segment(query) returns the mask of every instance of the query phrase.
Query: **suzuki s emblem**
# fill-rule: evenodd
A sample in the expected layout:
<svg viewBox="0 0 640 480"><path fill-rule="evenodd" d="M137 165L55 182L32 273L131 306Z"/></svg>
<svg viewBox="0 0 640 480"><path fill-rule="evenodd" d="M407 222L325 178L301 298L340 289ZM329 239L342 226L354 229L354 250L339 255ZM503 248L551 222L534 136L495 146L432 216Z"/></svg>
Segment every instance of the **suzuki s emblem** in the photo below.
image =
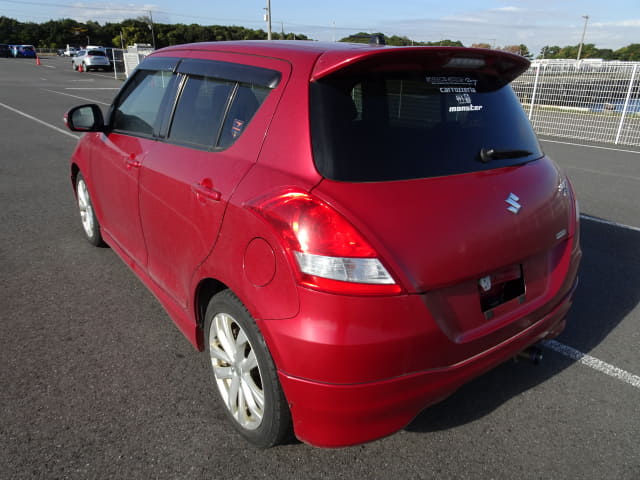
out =
<svg viewBox="0 0 640 480"><path fill-rule="evenodd" d="M519 197L512 193L510 193L509 197L504 201L510 206L506 209L514 214L517 214L522 206L517 202L519 201Z"/></svg>
<svg viewBox="0 0 640 480"><path fill-rule="evenodd" d="M482 277L479 281L480 286L484 292L488 292L491 288L492 286L492 282L490 274L489 276Z"/></svg>

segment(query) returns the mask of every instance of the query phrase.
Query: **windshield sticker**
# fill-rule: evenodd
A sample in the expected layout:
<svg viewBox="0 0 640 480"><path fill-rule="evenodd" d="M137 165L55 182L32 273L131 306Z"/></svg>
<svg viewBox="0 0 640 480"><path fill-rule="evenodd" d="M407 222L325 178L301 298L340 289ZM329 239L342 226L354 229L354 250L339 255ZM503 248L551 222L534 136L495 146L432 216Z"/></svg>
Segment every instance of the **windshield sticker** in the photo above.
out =
<svg viewBox="0 0 640 480"><path fill-rule="evenodd" d="M472 102L470 95L466 94L456 94L455 98L459 105L460 104L471 104Z"/></svg>
<svg viewBox="0 0 640 480"><path fill-rule="evenodd" d="M439 90L442 93L476 93L476 89L473 87L440 87Z"/></svg>
<svg viewBox="0 0 640 480"><path fill-rule="evenodd" d="M449 107L449 112L466 112L475 111L479 111L484 107L481 105L463 105L461 106L453 106Z"/></svg>
<svg viewBox="0 0 640 480"><path fill-rule="evenodd" d="M242 120L238 119L234 119L232 125L232 136L233 138L237 138L241 134L244 127L245 122Z"/></svg>
<svg viewBox="0 0 640 480"><path fill-rule="evenodd" d="M435 85L463 85L469 87L476 87L478 80L467 77L458 77L454 76L446 77L431 77L427 76L429 77L425 77L426 82Z"/></svg>

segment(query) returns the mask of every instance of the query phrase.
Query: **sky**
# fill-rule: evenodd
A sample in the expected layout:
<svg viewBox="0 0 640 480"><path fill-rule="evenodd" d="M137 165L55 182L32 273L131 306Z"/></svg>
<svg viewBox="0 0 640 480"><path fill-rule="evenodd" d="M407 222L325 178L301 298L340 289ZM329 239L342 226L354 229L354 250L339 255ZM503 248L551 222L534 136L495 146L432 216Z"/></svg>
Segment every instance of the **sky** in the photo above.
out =
<svg viewBox="0 0 640 480"><path fill-rule="evenodd" d="M632 43L640 43L640 0L458 0L454 1L410 0L271 0L272 30L299 33L315 40L333 41L361 31L403 36L419 41L459 40L466 46L476 43L487 43L496 47L524 43L535 56L544 45L577 45L580 41L586 21L585 43L593 43L599 48L617 49ZM52 19L71 18L80 21L94 20L102 24L151 14L154 22L214 25L234 25L266 30L264 17L267 0L158 0L148 3L123 1L25 0L0 0L0 16L39 23Z"/></svg>

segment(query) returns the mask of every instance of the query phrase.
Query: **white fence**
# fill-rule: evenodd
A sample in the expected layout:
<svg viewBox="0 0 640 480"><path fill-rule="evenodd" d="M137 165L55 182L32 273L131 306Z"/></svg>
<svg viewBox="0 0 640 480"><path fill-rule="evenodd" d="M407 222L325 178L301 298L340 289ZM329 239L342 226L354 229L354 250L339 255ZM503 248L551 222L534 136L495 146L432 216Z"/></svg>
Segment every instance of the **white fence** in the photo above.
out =
<svg viewBox="0 0 640 480"><path fill-rule="evenodd" d="M535 61L528 70L512 83L513 87L538 134L602 142L640 146L640 62L570 61Z"/></svg>
<svg viewBox="0 0 640 480"><path fill-rule="evenodd" d="M123 79L127 78L142 60L145 55L137 52L127 52L126 50L118 49L113 49L113 55L114 73L115 77Z"/></svg>

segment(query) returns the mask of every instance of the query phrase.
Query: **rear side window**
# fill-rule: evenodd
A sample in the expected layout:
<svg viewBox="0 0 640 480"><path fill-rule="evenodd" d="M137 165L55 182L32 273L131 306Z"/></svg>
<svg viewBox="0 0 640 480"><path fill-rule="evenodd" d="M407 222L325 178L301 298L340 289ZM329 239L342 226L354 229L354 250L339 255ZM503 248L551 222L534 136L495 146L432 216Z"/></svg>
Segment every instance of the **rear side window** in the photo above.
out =
<svg viewBox="0 0 640 480"><path fill-rule="evenodd" d="M194 75L187 75L178 101L174 113L168 136L169 141L205 149L225 149L232 145L242 134L271 89L263 86Z"/></svg>
<svg viewBox="0 0 640 480"><path fill-rule="evenodd" d="M538 142L519 102L508 85L496 90L491 81L469 75L444 76L425 72L391 72L382 74L363 74L348 77L336 75L311 83L311 124L314 159L319 172L327 178L344 181L386 181L446 176L521 164L543 156Z"/></svg>
<svg viewBox="0 0 640 480"><path fill-rule="evenodd" d="M124 132L142 135L152 135L154 126L166 91L169 87L174 76L171 72L162 71L138 70L133 78L127 83L114 108L112 116L112 129Z"/></svg>
<svg viewBox="0 0 640 480"><path fill-rule="evenodd" d="M230 82L222 81L204 77L194 76L189 76L184 84L180 99L176 107L170 131L168 137L171 141L203 147L209 147L215 144L220 127L234 84Z"/></svg>
<svg viewBox="0 0 640 480"><path fill-rule="evenodd" d="M256 85L238 83L235 91L218 140L217 147L222 148L227 148L233 144L242 134L266 97L270 91L268 88Z"/></svg>

